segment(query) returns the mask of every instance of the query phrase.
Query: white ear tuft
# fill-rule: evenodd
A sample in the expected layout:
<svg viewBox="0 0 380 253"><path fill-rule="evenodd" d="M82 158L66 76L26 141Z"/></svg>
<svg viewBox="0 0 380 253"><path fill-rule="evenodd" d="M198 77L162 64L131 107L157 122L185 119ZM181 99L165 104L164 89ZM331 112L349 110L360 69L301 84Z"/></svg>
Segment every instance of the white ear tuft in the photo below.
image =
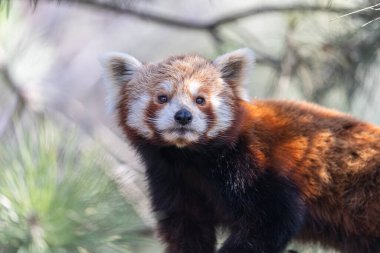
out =
<svg viewBox="0 0 380 253"><path fill-rule="evenodd" d="M120 90L123 86L128 84L129 81L132 80L134 75L142 65L142 63L132 56L124 53L114 52L109 52L100 57L100 62L104 69L104 81L107 88L107 102L109 111L114 111L116 103L118 103Z"/></svg>
<svg viewBox="0 0 380 253"><path fill-rule="evenodd" d="M222 55L216 58L213 63L221 73L222 79L235 90L237 94L241 99L246 100L248 99L247 93L244 88L247 84L250 75L255 61L254 53L251 49L247 48L242 48L232 52Z"/></svg>

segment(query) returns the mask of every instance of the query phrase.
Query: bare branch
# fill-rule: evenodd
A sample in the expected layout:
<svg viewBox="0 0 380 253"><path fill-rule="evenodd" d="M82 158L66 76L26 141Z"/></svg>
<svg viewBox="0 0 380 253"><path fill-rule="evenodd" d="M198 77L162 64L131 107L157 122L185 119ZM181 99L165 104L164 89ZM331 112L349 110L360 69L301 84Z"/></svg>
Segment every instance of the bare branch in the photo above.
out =
<svg viewBox="0 0 380 253"><path fill-rule="evenodd" d="M22 90L20 90L15 82L12 78L7 67L5 66L4 66L0 68L0 76L2 76L4 81L4 84L16 95L17 99L17 103L15 111L18 116L20 116L22 113L27 104L27 100L23 93L22 94Z"/></svg>
<svg viewBox="0 0 380 253"><path fill-rule="evenodd" d="M334 8L326 6L310 5L299 4L295 5L288 6L290 5L280 6L271 6L255 7L228 15L224 17L219 18L213 22L212 21L212 26L219 26L228 23L233 22L239 19L259 15L271 13L282 12L315 12L338 13L344 13L353 10L348 8Z"/></svg>
<svg viewBox="0 0 380 253"><path fill-rule="evenodd" d="M235 12L215 19L210 21L189 20L179 19L175 17L151 12L145 12L134 9L130 7L122 7L106 2L101 2L86 0L66 0L61 4L70 2L72 3L76 3L90 7L122 14L126 14L137 18L144 19L165 25L176 27L198 30L204 30L211 31L220 26L244 18L259 15L277 12L318 12L341 13L351 12L353 9L345 8L334 8L326 6L308 5L301 4L295 5L254 7L244 10Z"/></svg>
<svg viewBox="0 0 380 253"><path fill-rule="evenodd" d="M112 12L120 14L125 14L134 17L151 21L165 25L184 28L199 30L211 29L208 23L199 22L195 20L184 20L178 19L174 17L169 17L171 16L150 12L143 12L130 7L123 7L106 2L101 2L86 0L67 0L61 3L76 3L93 8Z"/></svg>
<svg viewBox="0 0 380 253"><path fill-rule="evenodd" d="M0 132L0 136L4 134L9 127L13 126L14 122L13 123L14 119L20 119L25 109L27 104L27 100L12 78L7 67L6 66L2 66L1 68L0 66L0 76L3 80L5 85L16 95L16 98L15 105L11 105L4 113L3 111L4 114L1 120Z"/></svg>

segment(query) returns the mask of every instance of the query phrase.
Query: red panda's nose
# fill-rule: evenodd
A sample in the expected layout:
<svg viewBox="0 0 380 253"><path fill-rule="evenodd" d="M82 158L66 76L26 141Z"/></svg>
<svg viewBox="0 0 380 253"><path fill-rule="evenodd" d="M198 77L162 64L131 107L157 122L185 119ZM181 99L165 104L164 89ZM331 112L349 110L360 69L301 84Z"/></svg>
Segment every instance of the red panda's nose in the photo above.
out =
<svg viewBox="0 0 380 253"><path fill-rule="evenodd" d="M180 109L182 110L177 111L174 117L176 122L177 122L182 125L185 125L190 123L192 119L192 113L185 109Z"/></svg>

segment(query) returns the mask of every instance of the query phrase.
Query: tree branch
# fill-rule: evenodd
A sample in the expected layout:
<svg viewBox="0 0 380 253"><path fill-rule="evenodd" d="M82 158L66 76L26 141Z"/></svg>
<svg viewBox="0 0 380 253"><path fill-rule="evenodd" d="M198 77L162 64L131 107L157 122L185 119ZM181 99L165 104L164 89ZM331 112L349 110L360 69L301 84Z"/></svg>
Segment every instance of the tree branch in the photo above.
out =
<svg viewBox="0 0 380 253"><path fill-rule="evenodd" d="M217 19L209 25L213 26L211 27L219 26L224 24L233 22L239 19L259 15L272 13L279 12L315 12L338 13L345 13L353 10L352 9L346 8L334 8L325 6L311 5L298 4L296 5L272 6L254 7L250 9L245 10L224 16Z"/></svg>
<svg viewBox="0 0 380 253"><path fill-rule="evenodd" d="M248 17L277 12L317 12L342 13L347 13L352 11L352 9L339 7L335 8L323 6L298 4L296 5L274 6L254 7L244 10L235 12L215 19L210 21L188 20L181 19L171 16L150 12L141 11L128 7L122 7L106 2L102 2L86 0L67 0L60 3L76 3L93 8L114 12L115 13L124 14L138 18L143 19L170 26L196 30L204 30L211 31L220 26L241 19Z"/></svg>
<svg viewBox="0 0 380 253"><path fill-rule="evenodd" d="M4 84L16 95L17 99L17 103L16 110L15 110L18 115L22 115L21 114L27 104L27 100L22 92L18 87L12 78L7 67L5 66L0 68L0 76L2 76L4 81Z"/></svg>
<svg viewBox="0 0 380 253"><path fill-rule="evenodd" d="M4 112L4 117L0 119L1 123L0 124L0 136L2 135L11 124L13 119L16 118L21 118L21 116L27 104L27 100L12 78L7 67L6 66L2 66L1 68L0 66L0 77L2 77L3 81L3 82L16 96L16 104L12 107Z"/></svg>

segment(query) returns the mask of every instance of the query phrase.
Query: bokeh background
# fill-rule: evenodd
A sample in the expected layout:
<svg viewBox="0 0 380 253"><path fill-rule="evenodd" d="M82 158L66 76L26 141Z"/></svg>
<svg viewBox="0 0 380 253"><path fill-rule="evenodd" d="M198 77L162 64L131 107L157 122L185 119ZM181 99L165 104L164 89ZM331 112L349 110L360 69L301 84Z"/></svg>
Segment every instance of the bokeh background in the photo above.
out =
<svg viewBox="0 0 380 253"><path fill-rule="evenodd" d="M162 248L154 235L154 219L150 210L143 170L139 159L115 126L105 106L105 91L99 57L107 51L124 51L143 61L156 61L174 54L197 53L212 59L218 55L242 47L250 47L255 51L257 60L248 89L252 98L268 98L306 100L350 113L359 118L376 124L380 124L380 91L379 87L380 65L378 54L380 43L380 3L369 0L270 0L266 1L224 0L65 0L58 1L37 0L0 0L0 253L132 252L137 253L161 252ZM288 248L306 252L332 252L315 245L301 245L293 242Z"/></svg>

